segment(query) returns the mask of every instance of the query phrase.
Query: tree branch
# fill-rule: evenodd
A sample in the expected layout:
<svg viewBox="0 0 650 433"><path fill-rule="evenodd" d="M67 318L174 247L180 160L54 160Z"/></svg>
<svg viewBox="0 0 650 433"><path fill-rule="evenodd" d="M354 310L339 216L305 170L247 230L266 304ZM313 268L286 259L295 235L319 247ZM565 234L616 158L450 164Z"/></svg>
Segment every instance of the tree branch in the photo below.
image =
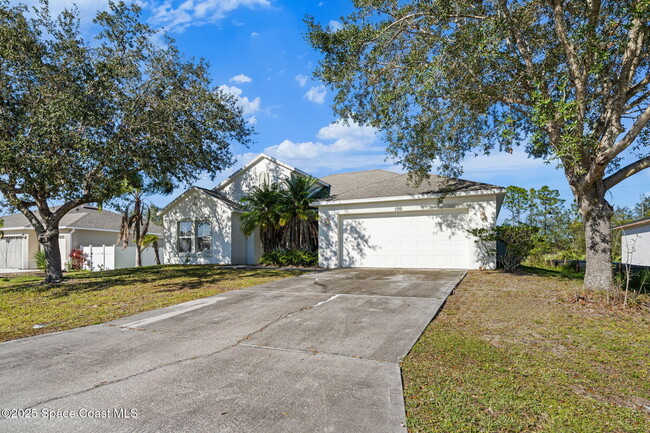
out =
<svg viewBox="0 0 650 433"><path fill-rule="evenodd" d="M603 182L605 189L608 190L622 181L627 178L645 169L650 167L650 155L636 161L620 169L616 172L604 179Z"/></svg>
<svg viewBox="0 0 650 433"><path fill-rule="evenodd" d="M603 153L596 159L606 163L607 163L619 154L634 142L634 141L650 121L650 104L636 120L630 129L624 137Z"/></svg>
<svg viewBox="0 0 650 433"><path fill-rule="evenodd" d="M518 27L514 21L507 6L506 0L501 0L499 3L500 8L508 23L508 28L513 38L514 38L517 49L524 62L528 76L528 80L525 82L530 86L532 86L531 80L533 79L535 70L530 50L525 40L521 35Z"/></svg>
<svg viewBox="0 0 650 433"><path fill-rule="evenodd" d="M626 101L628 101L635 95L640 91L644 89L649 83L650 85L650 75L648 75L628 89L627 93L626 94Z"/></svg>
<svg viewBox="0 0 650 433"><path fill-rule="evenodd" d="M580 63L574 46L569 39L565 21L563 15L564 11L560 0L549 0L549 4L553 10L554 25L560 42L564 49L568 62L569 67L576 90L576 98L579 105L579 122L581 130L586 113L586 81L587 73L583 72L580 67Z"/></svg>
<svg viewBox="0 0 650 433"><path fill-rule="evenodd" d="M27 218L34 228L37 234L46 231L42 223L38 218L31 210L28 203L18 198L16 194L12 192L8 191L2 191L6 198L7 197L10 204L21 212Z"/></svg>
<svg viewBox="0 0 650 433"><path fill-rule="evenodd" d="M57 209L51 216L49 220L53 223L58 223L63 216L68 212L78 206L89 203L93 200L90 194L85 194L78 198L65 203L57 208Z"/></svg>

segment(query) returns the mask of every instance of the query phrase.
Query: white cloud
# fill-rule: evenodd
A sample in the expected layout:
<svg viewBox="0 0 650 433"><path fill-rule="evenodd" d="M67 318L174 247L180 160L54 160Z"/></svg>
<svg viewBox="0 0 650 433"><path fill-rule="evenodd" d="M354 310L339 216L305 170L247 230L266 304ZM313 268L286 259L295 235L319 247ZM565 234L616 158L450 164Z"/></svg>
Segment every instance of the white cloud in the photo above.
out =
<svg viewBox="0 0 650 433"><path fill-rule="evenodd" d="M237 100L238 105L242 108L244 116L249 116L255 114L261 110L261 98L257 97L252 100L245 96L241 96L243 92L241 88L234 86L223 85L218 88L224 92L233 95Z"/></svg>
<svg viewBox="0 0 650 433"><path fill-rule="evenodd" d="M217 23L224 19L230 12L242 8L266 8L271 6L271 0L135 0L145 11L150 13L149 22L155 26L160 26L171 32L181 32L191 26L197 26ZM90 25L97 12L108 9L108 0L49 0L50 12L56 17L64 8L73 9L74 5L79 9L81 20L84 25ZM22 1L29 6L39 6L39 0L26 0ZM245 24L238 21L231 21L234 26Z"/></svg>
<svg viewBox="0 0 650 433"><path fill-rule="evenodd" d="M350 121L347 123L340 119L320 129L317 135L317 137L324 140L331 139L353 138L362 141L373 142L378 132L376 128L366 125L360 125L354 121Z"/></svg>
<svg viewBox="0 0 650 433"><path fill-rule="evenodd" d="M264 152L303 169L317 173L321 169L328 169L324 172L329 172L342 169L361 167L380 166L389 166L384 160L384 147L375 145L378 135L375 129L352 122L346 125L343 121L339 120L320 129L315 136L319 140L298 142L287 139L276 145L265 148Z"/></svg>
<svg viewBox="0 0 650 433"><path fill-rule="evenodd" d="M328 26L331 32L335 32L341 30L343 27L342 23L336 20L330 20L328 24Z"/></svg>
<svg viewBox="0 0 650 433"><path fill-rule="evenodd" d="M295 76L295 79L298 83L301 88L306 86L307 82L309 78L308 76L300 74L299 74Z"/></svg>
<svg viewBox="0 0 650 433"><path fill-rule="evenodd" d="M239 74L237 75L232 77L229 81L240 84L253 82L252 81L252 78L249 77L243 74Z"/></svg>
<svg viewBox="0 0 650 433"><path fill-rule="evenodd" d="M301 160L312 159L322 156L322 154L328 150L326 145L322 143L307 141L309 142L296 143L290 140L284 140L278 145L270 147L264 150L269 151L273 154L278 156L280 159L284 158L293 160L297 159Z"/></svg>
<svg viewBox="0 0 650 433"><path fill-rule="evenodd" d="M303 95L306 99L317 104L323 104L325 99L326 94L326 90L324 86L321 85L317 86L313 86Z"/></svg>
<svg viewBox="0 0 650 433"><path fill-rule="evenodd" d="M252 116L248 118L247 121L248 124L253 125L257 124L257 118L256 116Z"/></svg>
<svg viewBox="0 0 650 433"><path fill-rule="evenodd" d="M187 0L181 1L164 0L163 2L153 1L144 4L150 9L152 13L150 20L153 24L165 27L168 31L181 32L190 26L197 25L212 24L221 21L228 13L233 11L242 7L252 8L257 7L270 7L270 0Z"/></svg>
<svg viewBox="0 0 650 433"><path fill-rule="evenodd" d="M253 32L250 34L251 38L256 38L260 36L260 33L256 32Z"/></svg>

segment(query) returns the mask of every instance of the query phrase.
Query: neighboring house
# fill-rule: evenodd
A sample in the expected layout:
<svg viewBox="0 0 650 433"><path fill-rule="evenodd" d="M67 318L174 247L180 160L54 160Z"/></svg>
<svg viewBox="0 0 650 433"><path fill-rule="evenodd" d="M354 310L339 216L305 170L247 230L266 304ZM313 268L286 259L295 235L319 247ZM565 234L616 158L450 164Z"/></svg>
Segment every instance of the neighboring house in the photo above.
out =
<svg viewBox="0 0 650 433"><path fill-rule="evenodd" d="M421 268L464 268L494 267L494 260L485 256L466 229L495 225L505 193L504 188L481 183L432 175L429 180L414 188L407 184L408 175L382 170L369 170L357 172L337 174L321 178L320 185L330 190L331 197L314 204L319 210L319 264L323 267L398 267ZM247 239L240 230L242 209L240 201L252 188L264 182L278 182L291 175L307 175L301 171L267 155L261 154L213 189L194 187L187 190L163 209L165 246L165 263L255 264L261 254L259 235L255 232Z"/></svg>
<svg viewBox="0 0 650 433"><path fill-rule="evenodd" d="M639 219L616 227L614 228L622 230L621 243L622 263L641 266L650 266L650 218Z"/></svg>
<svg viewBox="0 0 650 433"><path fill-rule="evenodd" d="M73 209L63 216L59 224L59 243L62 265L68 261L68 254L74 249L90 245L96 246L113 245L117 243L122 216L114 212L99 209L92 206L84 205ZM40 248L35 232L28 220L23 214L13 214L2 217L5 226L1 229L5 236L0 240L0 269L36 269L36 263L34 255ZM152 224L149 228L149 233L153 234L162 235L162 227Z"/></svg>

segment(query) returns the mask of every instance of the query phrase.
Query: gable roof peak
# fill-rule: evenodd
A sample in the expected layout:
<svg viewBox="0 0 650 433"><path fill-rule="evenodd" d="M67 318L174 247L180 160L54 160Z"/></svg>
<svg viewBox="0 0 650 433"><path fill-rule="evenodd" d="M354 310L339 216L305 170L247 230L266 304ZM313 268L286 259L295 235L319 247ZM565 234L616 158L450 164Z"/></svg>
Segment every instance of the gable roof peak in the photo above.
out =
<svg viewBox="0 0 650 433"><path fill-rule="evenodd" d="M218 185L211 190L218 191L223 189L235 180L235 178L256 164L263 159L265 159L283 167L292 173L296 173L303 176L313 176L274 157L268 155L264 153L260 153L243 166L234 172ZM330 186L326 182L319 180L318 182L323 186Z"/></svg>

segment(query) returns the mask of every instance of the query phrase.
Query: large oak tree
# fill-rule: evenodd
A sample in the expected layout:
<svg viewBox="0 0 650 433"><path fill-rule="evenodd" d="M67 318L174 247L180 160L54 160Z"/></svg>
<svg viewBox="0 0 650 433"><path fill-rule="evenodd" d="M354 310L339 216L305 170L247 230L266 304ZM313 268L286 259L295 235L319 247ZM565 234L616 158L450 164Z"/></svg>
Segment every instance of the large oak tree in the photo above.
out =
<svg viewBox="0 0 650 433"><path fill-rule="evenodd" d="M212 84L205 61L188 60L181 55L170 38L160 38L141 19L139 7L111 2L109 11L99 13L94 21L99 30L93 40L86 39L80 30L77 11L66 11L52 18L45 3L33 10L0 1L0 191L9 206L22 212L30 221L47 256L46 282L57 282L62 278L59 245L59 222L68 211L84 203L103 203L123 192L123 186L136 176L143 181L142 187L152 184L178 185L195 181L204 171L213 174L233 164L229 145L233 142L248 143L251 131L235 101Z"/></svg>
<svg viewBox="0 0 650 433"><path fill-rule="evenodd" d="M334 31L308 19L308 40L324 56L315 75L336 89L335 109L339 115L381 128L389 143L388 153L399 158L407 169L424 176L436 160L447 174L457 174L465 154L512 150L513 146L522 145L530 155L561 165L585 222L587 266L585 281L586 288L610 288L612 284L610 219L614 211L606 199L607 191L627 178L650 166L648 123L650 119L650 1L550 0L410 0L355 0L355 12L343 19L342 29Z"/></svg>

